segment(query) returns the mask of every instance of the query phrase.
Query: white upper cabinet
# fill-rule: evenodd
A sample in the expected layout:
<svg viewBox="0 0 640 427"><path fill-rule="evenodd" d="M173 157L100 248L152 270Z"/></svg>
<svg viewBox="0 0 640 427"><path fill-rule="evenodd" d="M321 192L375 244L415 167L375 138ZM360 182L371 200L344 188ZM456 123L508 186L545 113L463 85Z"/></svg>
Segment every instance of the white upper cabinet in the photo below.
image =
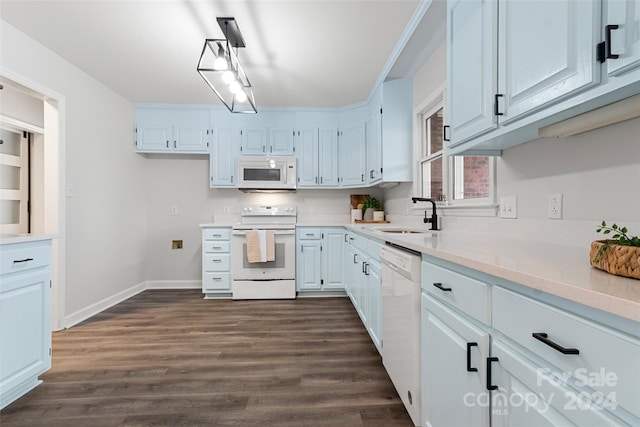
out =
<svg viewBox="0 0 640 427"><path fill-rule="evenodd" d="M497 92L497 22L498 2L489 0L473 1L455 0L447 2L447 118L452 133L451 145L455 145L487 132L498 125L494 113L494 97Z"/></svg>
<svg viewBox="0 0 640 427"><path fill-rule="evenodd" d="M311 128L296 131L296 143L297 171L298 175L296 184L300 187L317 187L319 182L318 169L319 165L318 158L318 128Z"/></svg>
<svg viewBox="0 0 640 427"><path fill-rule="evenodd" d="M366 122L368 115L368 105L362 105L351 108L340 113L340 128L338 136L338 154L341 161L339 165L339 176L340 186L345 187L366 187Z"/></svg>
<svg viewBox="0 0 640 427"><path fill-rule="evenodd" d="M241 138L241 155L273 155L290 156L294 155L294 139L295 113L291 112L261 112L257 114L245 115L241 118L240 128Z"/></svg>
<svg viewBox="0 0 640 427"><path fill-rule="evenodd" d="M607 60L607 71L609 75L619 75L640 66L640 2L637 0L608 0L607 2L605 31L604 40L610 40L610 45L605 45Z"/></svg>
<svg viewBox="0 0 640 427"><path fill-rule="evenodd" d="M447 2L447 98L446 120L451 129L447 150L449 155L498 155L504 149L539 138L540 134L554 136L550 131L539 131L550 125L640 93L640 39L637 35L640 16L640 0L481 0L475 1L453 0Z"/></svg>
<svg viewBox="0 0 640 427"><path fill-rule="evenodd" d="M294 139L296 156L298 163L298 187L338 187L338 168L337 115L332 112L321 112L301 111L296 114L296 130Z"/></svg>
<svg viewBox="0 0 640 427"><path fill-rule="evenodd" d="M240 135L237 127L235 115L224 111L215 111L213 114L213 123L212 144L210 156L210 187L233 187L237 185L237 180L238 160L240 148Z"/></svg>
<svg viewBox="0 0 640 427"><path fill-rule="evenodd" d="M175 107L155 107L141 106L135 108L136 116L136 151L147 153L160 153L164 152L183 153L209 153L210 125L210 112L209 108Z"/></svg>
<svg viewBox="0 0 640 427"><path fill-rule="evenodd" d="M498 32L499 36L498 55L498 94L495 99L498 122L502 125L528 114L562 98L595 85L599 82L599 64L596 58L596 46L599 38L598 25L600 21L600 4L594 1L546 0L524 1L499 1Z"/></svg>

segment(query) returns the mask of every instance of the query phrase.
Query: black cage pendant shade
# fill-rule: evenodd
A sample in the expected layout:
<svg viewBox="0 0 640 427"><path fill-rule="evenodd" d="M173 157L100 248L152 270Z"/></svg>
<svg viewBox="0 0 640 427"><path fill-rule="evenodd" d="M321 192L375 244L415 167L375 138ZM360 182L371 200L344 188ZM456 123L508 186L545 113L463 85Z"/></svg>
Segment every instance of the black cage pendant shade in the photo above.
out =
<svg viewBox="0 0 640 427"><path fill-rule="evenodd" d="M238 48L245 48L244 41L234 18L216 18L225 36L225 39L206 39L202 51L198 64L197 70L207 84L232 113L257 113L251 84L238 59Z"/></svg>

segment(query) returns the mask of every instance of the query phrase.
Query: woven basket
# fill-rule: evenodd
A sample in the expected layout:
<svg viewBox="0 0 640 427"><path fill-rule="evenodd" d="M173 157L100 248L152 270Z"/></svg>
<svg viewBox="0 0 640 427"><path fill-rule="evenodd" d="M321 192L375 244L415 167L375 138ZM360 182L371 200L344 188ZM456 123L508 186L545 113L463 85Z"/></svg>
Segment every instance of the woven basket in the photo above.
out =
<svg viewBox="0 0 640 427"><path fill-rule="evenodd" d="M606 271L611 274L633 278L640 279L640 247L628 246L620 245L611 240L592 241L590 252L590 262L592 266ZM596 258L598 253L604 244L608 244L599 258L596 263Z"/></svg>

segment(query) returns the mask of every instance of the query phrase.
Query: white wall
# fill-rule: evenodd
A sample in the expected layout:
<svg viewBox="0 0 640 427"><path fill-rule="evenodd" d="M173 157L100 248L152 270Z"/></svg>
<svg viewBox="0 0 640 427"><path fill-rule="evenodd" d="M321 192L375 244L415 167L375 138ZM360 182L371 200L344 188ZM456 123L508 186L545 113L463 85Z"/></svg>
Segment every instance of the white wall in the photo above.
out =
<svg viewBox="0 0 640 427"><path fill-rule="evenodd" d="M62 95L65 101L63 130L64 164L67 182L73 185L75 197L66 199L66 222L60 238L65 240L66 252L60 255L66 271L66 309L64 314L68 316L143 282L145 278L146 241L147 242L144 193L145 161L133 151L133 109L131 103L74 66L3 21L1 26L0 62L3 74L17 75L36 86L45 87Z"/></svg>
<svg viewBox="0 0 640 427"><path fill-rule="evenodd" d="M298 190L294 193L259 194L242 192L236 189L209 189L209 160L207 155L139 155L145 161L146 184L145 195L149 236L147 243L148 264L147 279L151 281L192 281L201 279L201 231L198 225L204 223L231 224L239 219L241 204L254 203L295 203L298 209L298 221L304 223L344 223L349 221L350 194L364 194L381 195L380 189L310 190ZM171 250L171 240L183 240L183 249ZM171 206L178 206L178 215L171 215ZM225 208L229 208L229 214L225 213Z"/></svg>
<svg viewBox="0 0 640 427"><path fill-rule="evenodd" d="M601 220L633 225L635 234L640 233L640 118L627 121L567 138L537 140L505 150L497 160L497 195L516 195L518 199L518 220L496 219L450 219L444 223L458 227L472 227L479 224L488 225L494 230L503 229L513 232L521 231L529 236L551 238L556 235L582 242L598 237L593 231ZM446 49L444 43L414 76L414 105L418 105L445 81ZM384 192L387 214L406 215L412 193L412 184L404 184ZM547 220L547 200L550 193L563 193L563 220Z"/></svg>

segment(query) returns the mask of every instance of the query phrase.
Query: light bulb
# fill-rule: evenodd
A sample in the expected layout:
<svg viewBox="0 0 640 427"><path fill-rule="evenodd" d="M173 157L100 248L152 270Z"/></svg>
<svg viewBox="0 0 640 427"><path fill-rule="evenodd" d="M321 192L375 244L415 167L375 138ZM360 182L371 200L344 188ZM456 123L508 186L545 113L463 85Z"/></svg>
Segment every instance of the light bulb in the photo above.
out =
<svg viewBox="0 0 640 427"><path fill-rule="evenodd" d="M228 64L224 57L223 56L219 56L214 60L213 67L214 69L220 71L227 70L228 68Z"/></svg>
<svg viewBox="0 0 640 427"><path fill-rule="evenodd" d="M237 92L241 90L240 84L235 80L233 80L229 85L229 89L232 94L236 94Z"/></svg>
<svg viewBox="0 0 640 427"><path fill-rule="evenodd" d="M239 90L235 95L236 101L237 101L241 103L246 101L247 100L247 96L244 90Z"/></svg>
<svg viewBox="0 0 640 427"><path fill-rule="evenodd" d="M225 84L229 84L236 79L233 72L228 70L229 71L225 71L222 75L222 80Z"/></svg>

